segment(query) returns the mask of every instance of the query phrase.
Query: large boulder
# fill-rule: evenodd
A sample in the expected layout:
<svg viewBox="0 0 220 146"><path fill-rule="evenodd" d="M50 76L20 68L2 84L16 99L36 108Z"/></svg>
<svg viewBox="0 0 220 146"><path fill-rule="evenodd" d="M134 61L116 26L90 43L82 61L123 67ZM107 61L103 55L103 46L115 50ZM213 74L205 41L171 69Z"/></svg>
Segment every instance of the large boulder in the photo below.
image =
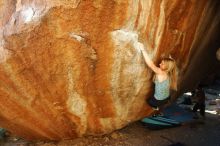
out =
<svg viewBox="0 0 220 146"><path fill-rule="evenodd" d="M146 104L146 99L152 95L152 72L145 64L141 53L133 47L133 40L134 36L143 44L155 63L159 62L161 57L171 55L176 61L179 68L179 89L176 96L180 94L189 87L188 83L193 87L200 79L206 75L203 71L213 64L213 60L209 60L217 50L219 43L209 46L219 38L219 24L220 12L218 1L196 0L191 1L175 0L165 0L161 1L147 0L67 0L0 0L0 11L1 15L0 35L0 125L18 135L30 139L51 139L56 140L74 138L87 135L105 134L125 126L129 123L140 119L152 113L152 109ZM194 69L198 64L198 58L206 56L201 62L208 64L200 66L194 78Z"/></svg>

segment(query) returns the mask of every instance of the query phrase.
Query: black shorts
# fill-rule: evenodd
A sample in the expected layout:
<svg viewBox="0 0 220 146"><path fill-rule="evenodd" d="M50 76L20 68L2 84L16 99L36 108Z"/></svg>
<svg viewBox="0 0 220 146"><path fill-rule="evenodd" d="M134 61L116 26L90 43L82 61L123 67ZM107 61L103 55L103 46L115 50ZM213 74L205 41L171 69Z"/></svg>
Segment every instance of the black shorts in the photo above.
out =
<svg viewBox="0 0 220 146"><path fill-rule="evenodd" d="M153 95L152 97L148 99L148 104L152 107L156 107L154 108L159 107L160 107L164 105L169 101L170 97L165 98L167 99L161 100L157 100Z"/></svg>

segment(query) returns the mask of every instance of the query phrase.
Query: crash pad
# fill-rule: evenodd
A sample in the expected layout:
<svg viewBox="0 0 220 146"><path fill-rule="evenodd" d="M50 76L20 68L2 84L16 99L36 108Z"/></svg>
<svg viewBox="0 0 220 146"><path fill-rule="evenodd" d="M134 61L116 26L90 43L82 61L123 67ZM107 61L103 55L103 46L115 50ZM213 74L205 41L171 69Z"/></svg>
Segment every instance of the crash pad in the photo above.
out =
<svg viewBox="0 0 220 146"><path fill-rule="evenodd" d="M176 104L173 104L167 107L162 111L164 115L147 117L141 120L142 123L150 129L157 130L167 128L176 127L181 125L182 124L193 121L193 113L188 110L185 109Z"/></svg>

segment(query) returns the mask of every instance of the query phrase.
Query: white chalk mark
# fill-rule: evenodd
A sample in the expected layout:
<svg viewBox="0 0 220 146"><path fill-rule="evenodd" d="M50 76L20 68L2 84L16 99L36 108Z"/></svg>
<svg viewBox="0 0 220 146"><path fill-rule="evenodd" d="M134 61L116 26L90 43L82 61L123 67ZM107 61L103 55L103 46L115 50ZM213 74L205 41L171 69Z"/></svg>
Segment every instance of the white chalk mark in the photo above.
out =
<svg viewBox="0 0 220 146"><path fill-rule="evenodd" d="M24 9L24 11L23 9L21 13L24 19L24 22L27 23L31 21L34 15L34 11L32 7L28 7Z"/></svg>
<svg viewBox="0 0 220 146"><path fill-rule="evenodd" d="M75 39L80 42L85 40L82 36L74 33L70 33L69 36Z"/></svg>
<svg viewBox="0 0 220 146"><path fill-rule="evenodd" d="M10 52L6 49L4 47L4 42L3 38L0 42L0 63L5 62L9 57L10 56Z"/></svg>

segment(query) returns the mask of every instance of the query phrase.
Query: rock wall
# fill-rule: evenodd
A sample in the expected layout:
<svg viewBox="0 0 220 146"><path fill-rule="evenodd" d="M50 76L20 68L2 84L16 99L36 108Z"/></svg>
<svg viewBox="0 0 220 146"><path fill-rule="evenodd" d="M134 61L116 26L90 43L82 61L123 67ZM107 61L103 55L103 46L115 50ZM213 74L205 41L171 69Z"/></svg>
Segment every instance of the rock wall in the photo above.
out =
<svg viewBox="0 0 220 146"><path fill-rule="evenodd" d="M217 50L218 43L209 47L210 42L219 38L219 33L218 29L220 14L218 1L196 0L187 1L177 0L116 0L64 0L0 0L0 10L1 14L0 35L1 42L0 49L0 125L20 136L30 139L51 139L56 140L74 138L81 136L90 135L104 134L123 127L130 123L149 115L153 112L145 101L152 94L152 71L145 65L142 55L133 46L129 32L136 34L156 63L160 61L160 57L170 55L177 61L180 77L178 94L187 88L185 80L194 85L198 80L190 78L188 74L192 74L192 68L196 66L193 59L205 54L211 50ZM199 41L203 41L203 46L199 46ZM201 71L206 69L201 66ZM198 73L200 77L205 75Z"/></svg>
<svg viewBox="0 0 220 146"><path fill-rule="evenodd" d="M216 53L216 57L220 62L220 48L219 48Z"/></svg>

